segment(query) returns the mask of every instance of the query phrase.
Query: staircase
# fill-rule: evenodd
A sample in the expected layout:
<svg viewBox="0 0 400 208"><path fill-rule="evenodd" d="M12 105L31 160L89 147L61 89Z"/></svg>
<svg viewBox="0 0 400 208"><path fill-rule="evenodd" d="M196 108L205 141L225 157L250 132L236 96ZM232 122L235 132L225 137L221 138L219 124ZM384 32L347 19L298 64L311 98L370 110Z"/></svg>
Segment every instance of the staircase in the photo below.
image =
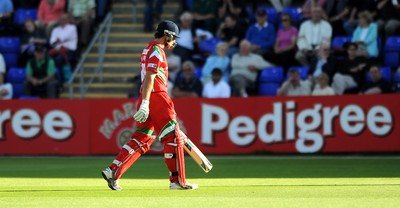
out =
<svg viewBox="0 0 400 208"><path fill-rule="evenodd" d="M139 60L140 54L149 41L153 39L153 33L143 33L144 15L144 9L145 5L144 0L139 0L136 6L136 14L134 19L133 10L133 4L128 0L119 0L114 2L113 9L113 19L103 66L103 81L100 83L98 78L93 82L84 96L84 98L127 98L129 92L133 87L133 83L129 83L129 79L140 73L139 64ZM85 73L84 74L85 83L92 77L98 62L98 49L96 44L92 49L84 64ZM178 0L169 0L164 5L164 11L160 19L173 19L179 8ZM79 83L79 73L74 82L74 98L80 98ZM68 92L65 92L60 95L61 98L69 98Z"/></svg>

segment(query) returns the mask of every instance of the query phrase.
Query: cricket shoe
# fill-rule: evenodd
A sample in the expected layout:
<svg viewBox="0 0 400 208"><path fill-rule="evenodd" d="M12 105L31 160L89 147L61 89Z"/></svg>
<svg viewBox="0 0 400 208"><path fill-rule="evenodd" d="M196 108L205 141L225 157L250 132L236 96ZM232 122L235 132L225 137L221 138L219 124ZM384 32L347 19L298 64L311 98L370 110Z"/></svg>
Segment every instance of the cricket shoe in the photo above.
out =
<svg viewBox="0 0 400 208"><path fill-rule="evenodd" d="M171 182L169 186L169 189L172 190L194 190L199 188L198 184L192 184L187 182L186 185L187 186L182 186L178 183L174 182Z"/></svg>
<svg viewBox="0 0 400 208"><path fill-rule="evenodd" d="M118 180L115 179L115 171L108 167L102 171L102 175L103 177L108 183L109 188L113 190L118 190L118 191L122 190L122 186L121 188L118 184Z"/></svg>

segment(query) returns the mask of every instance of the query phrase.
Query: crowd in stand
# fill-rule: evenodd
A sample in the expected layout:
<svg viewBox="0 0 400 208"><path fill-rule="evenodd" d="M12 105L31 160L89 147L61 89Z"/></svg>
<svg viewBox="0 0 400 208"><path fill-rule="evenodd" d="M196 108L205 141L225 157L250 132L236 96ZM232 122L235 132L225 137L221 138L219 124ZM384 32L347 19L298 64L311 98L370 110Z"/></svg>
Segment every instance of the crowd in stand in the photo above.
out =
<svg viewBox="0 0 400 208"><path fill-rule="evenodd" d="M301 1L281 0L269 0L274 7L265 8L259 5L261 1L225 0L192 0L189 6L186 1L181 1L183 6L179 19L181 32L178 46L170 56L176 56L186 63L190 63L190 73L183 67L178 73L175 67L171 81L174 85L172 92L172 97L225 97L236 96L245 97L258 94L260 72L269 67L277 66L282 67L285 80L276 91L276 95L330 95L353 94L390 93L400 90L391 81L382 77L382 45L389 36L400 36L400 1L394 0L305 0ZM215 51L201 51L201 44L211 37L222 41L217 44ZM335 36L350 36L352 40L344 44L342 48L331 48L331 42ZM285 12L285 8L297 8L301 15L300 19L292 13ZM308 71L306 76L302 78L297 66L306 67ZM392 76L399 76L400 67L391 67ZM201 94L198 90L201 83L204 87Z"/></svg>
<svg viewBox="0 0 400 208"><path fill-rule="evenodd" d="M105 16L104 11L100 12L102 14L96 16L97 3L105 4L112 1L87 0L0 0L0 36L5 37L15 37L20 39L20 53L16 66L6 66L4 60L3 56L0 52L0 98L12 98L12 89L8 84L4 84L6 69L13 67L25 68L26 72L26 79L23 92L24 96L35 96L46 98L57 98L60 90L63 90L63 83L68 80L73 66L79 58L80 54L88 45L93 30L93 26ZM24 11L34 10L37 15L31 18L27 18L22 22L17 21L17 11ZM104 4L102 10L110 9Z"/></svg>

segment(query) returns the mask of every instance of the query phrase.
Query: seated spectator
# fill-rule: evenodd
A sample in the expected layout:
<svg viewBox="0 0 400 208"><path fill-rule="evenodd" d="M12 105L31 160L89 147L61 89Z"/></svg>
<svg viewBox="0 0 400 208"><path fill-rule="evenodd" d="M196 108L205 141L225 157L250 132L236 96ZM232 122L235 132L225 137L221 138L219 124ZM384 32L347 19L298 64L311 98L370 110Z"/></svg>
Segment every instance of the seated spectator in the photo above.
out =
<svg viewBox="0 0 400 208"><path fill-rule="evenodd" d="M289 14L285 13L281 15L282 28L278 30L276 39L274 47L274 52L276 56L276 63L284 68L286 73L286 71L290 66L296 65L294 57L296 52L296 43L298 34L298 30L294 27L292 25L291 17Z"/></svg>
<svg viewBox="0 0 400 208"><path fill-rule="evenodd" d="M176 78L178 73L181 69L181 58L178 56L172 53L172 50L166 49L168 50L164 50L166 57L168 65L168 79L173 82L174 82Z"/></svg>
<svg viewBox="0 0 400 208"><path fill-rule="evenodd" d="M21 54L18 60L19 60L19 66L26 66L27 61L33 57L34 49L35 45L46 45L47 41L46 36L44 31L36 26L32 20L29 19L24 22L24 32L20 38L21 42Z"/></svg>
<svg viewBox="0 0 400 208"><path fill-rule="evenodd" d="M231 94L231 89L228 83L222 79L223 75L223 74L222 70L218 68L214 68L211 73L212 75L211 81L206 84L205 85L203 89L203 94L202 92L203 97L208 98L229 98Z"/></svg>
<svg viewBox="0 0 400 208"><path fill-rule="evenodd" d="M382 73L378 65L372 65L369 69L369 73L371 77L371 81L369 81L363 86L361 90L361 94L380 94L391 93L392 91L392 87L390 82L382 77Z"/></svg>
<svg viewBox="0 0 400 208"><path fill-rule="evenodd" d="M378 3L377 8L379 12L379 18L377 22L378 27L379 31L380 37L385 37L384 39L388 38L387 37L396 35L396 32L400 32L400 3L398 0L396 1L384 0L380 0Z"/></svg>
<svg viewBox="0 0 400 208"><path fill-rule="evenodd" d="M13 93L12 85L9 83L5 83L4 81L6 70L5 62L3 57L1 53L0 54L0 100L5 99L12 99Z"/></svg>
<svg viewBox="0 0 400 208"><path fill-rule="evenodd" d="M378 44L377 37L378 39L378 31L376 23L372 23L373 19L372 20L372 15L368 11L364 11L364 12L359 13L358 19L359 23L359 25L354 32L352 38L352 42L356 42L358 45L358 55L376 57L379 55Z"/></svg>
<svg viewBox="0 0 400 208"><path fill-rule="evenodd" d="M201 81L197 78L195 76L195 67L192 61L186 61L182 64L182 68L181 73L179 73L175 81L174 86L172 92L173 98L194 97L201 97L203 88Z"/></svg>
<svg viewBox="0 0 400 208"><path fill-rule="evenodd" d="M223 22L221 22L219 26L217 31L216 36L222 39L222 41L227 42L229 46L228 51L228 56L230 57L235 53L237 53L239 46L239 42L244 38L246 30L242 25L238 23L237 19L234 16L230 15L226 15Z"/></svg>
<svg viewBox="0 0 400 208"><path fill-rule="evenodd" d="M79 43L81 47L81 48L83 52L86 48L89 42L89 38L95 16L95 0L68 0L68 11L73 18L74 23L77 27L79 31Z"/></svg>
<svg viewBox="0 0 400 208"><path fill-rule="evenodd" d="M306 21L301 24L298 38L297 42L298 50L295 56L296 60L303 66L309 66L311 61L317 54L317 50L320 44L324 40L330 42L332 35L332 29L330 24L326 21L321 19L322 12L320 7L314 7L312 10L312 19Z"/></svg>
<svg viewBox="0 0 400 208"><path fill-rule="evenodd" d="M328 21L331 25L333 34L332 35L333 37L340 36L344 36L347 34L344 30L343 25L348 16L349 16L350 12L348 4L348 0L330 0L332 1L327 1L325 5L323 7L324 11L323 18Z"/></svg>
<svg viewBox="0 0 400 208"><path fill-rule="evenodd" d="M7 30L15 30L12 17L12 13L14 12L13 2L10 0L1 0L0 3L0 27L4 27L5 28L1 29L1 36L14 35Z"/></svg>
<svg viewBox="0 0 400 208"><path fill-rule="evenodd" d="M303 5L301 9L302 13L303 13L303 18L308 19L312 17L312 9L316 7L318 7L323 8L327 1L328 0L306 0Z"/></svg>
<svg viewBox="0 0 400 208"><path fill-rule="evenodd" d="M336 71L336 64L337 60L333 57L330 54L331 47L330 49L330 43L326 41L322 41L319 48L318 53L316 57L311 63L310 69L308 72L308 78L313 84L315 83L315 79L319 77L319 75L323 72L325 72L328 76L331 79Z"/></svg>
<svg viewBox="0 0 400 208"><path fill-rule="evenodd" d="M258 74L258 71L263 69L269 66L273 65L266 61L259 55L251 52L250 51L251 44L246 40L242 40L240 44L239 52L233 55L231 63L231 68L230 85L232 88L232 95L235 96L247 97L248 95L247 88L253 88L255 87Z"/></svg>
<svg viewBox="0 0 400 208"><path fill-rule="evenodd" d="M211 79L212 72L215 68L219 68L220 71L221 69L224 76L223 75L223 80L227 82L228 82L229 76L229 69L230 59L227 55L227 51L228 45L226 42L221 42L216 46L217 53L216 55L212 55L208 57L204 66L202 70L202 75L201 80L203 84L204 84L208 83Z"/></svg>
<svg viewBox="0 0 400 208"><path fill-rule="evenodd" d="M28 63L26 69L27 79L24 84L24 94L28 96L38 96L48 98L58 98L58 82L55 77L55 66L54 62L52 58L46 55L45 48L41 46L35 47L34 57Z"/></svg>
<svg viewBox="0 0 400 208"><path fill-rule="evenodd" d="M50 36L52 30L58 22L58 21L63 13L64 13L65 9L66 0L41 0L38 10L38 17L37 24L42 28L45 30L47 37L51 37Z"/></svg>
<svg viewBox="0 0 400 208"><path fill-rule="evenodd" d="M317 84L312 92L313 97L314 96L331 95L335 95L335 93L333 89L329 86L329 77L326 73L322 72L318 77L317 80Z"/></svg>
<svg viewBox="0 0 400 208"><path fill-rule="evenodd" d="M145 1L144 20L144 32L153 32L154 30L154 22L159 22L163 11L163 6L166 1L167 0L147 0ZM132 2L135 1L137 0L133 0Z"/></svg>
<svg viewBox="0 0 400 208"><path fill-rule="evenodd" d="M335 93L339 95L344 94L346 90L350 90L358 92L359 88L363 86L365 82L365 78L367 69L367 65L368 61L366 57L357 56L357 49L358 45L355 43L349 43L346 47L348 56L344 59L339 61L339 65L337 73L334 73L332 86L335 91Z"/></svg>
<svg viewBox="0 0 400 208"><path fill-rule="evenodd" d="M216 26L217 8L217 1L213 0L193 0L192 7L192 12L194 20L194 23L193 23L196 28L200 28L209 31L214 34Z"/></svg>
<svg viewBox="0 0 400 208"><path fill-rule="evenodd" d="M256 14L256 23L248 28L247 33L246 31L245 39L251 43L251 47L250 48L251 52L254 52L264 56L271 52L274 46L275 38L276 37L275 30L274 26L267 21L268 17L266 10L262 9L259 9Z"/></svg>
<svg viewBox="0 0 400 208"><path fill-rule="evenodd" d="M304 96L311 95L311 85L310 81L306 80L307 81L302 81L300 78L299 72L295 69L291 69L289 72L289 76L287 82L286 80L278 90L277 93L278 96Z"/></svg>
<svg viewBox="0 0 400 208"><path fill-rule="evenodd" d="M361 0L363 1L357 0L349 0L348 5L348 9L349 7L350 14L349 18L345 22L343 26L348 36L352 36L356 27L357 27L358 22L357 21L358 14L364 11L369 11L372 15L373 17L377 16L377 7L376 0Z"/></svg>
<svg viewBox="0 0 400 208"><path fill-rule="evenodd" d="M218 16L219 22L223 21L224 17L228 15L232 15L233 17L239 21L239 24L247 25L248 21L248 15L245 8L246 8L246 4L245 4L244 0L220 0L218 3Z"/></svg>
<svg viewBox="0 0 400 208"><path fill-rule="evenodd" d="M66 81L64 78L64 74L63 70L64 66L69 64L69 58L74 56L77 49L78 38L77 35L77 30L75 25L69 23L69 16L66 12L61 16L59 21L60 25L55 28L54 29L51 34L50 40L50 44L52 48L48 53L55 59L56 67L60 70L61 80L62 82Z"/></svg>
<svg viewBox="0 0 400 208"><path fill-rule="evenodd" d="M189 60L191 60L193 55L198 53L199 51L198 46L198 42L199 42L201 38L198 34L199 30L194 27L192 23L193 23L193 18L192 14L188 12L184 12L180 17L180 23L181 21L180 30L180 34L178 35L181 37L177 39L177 46L174 48L173 53L177 55L181 58L182 62Z"/></svg>

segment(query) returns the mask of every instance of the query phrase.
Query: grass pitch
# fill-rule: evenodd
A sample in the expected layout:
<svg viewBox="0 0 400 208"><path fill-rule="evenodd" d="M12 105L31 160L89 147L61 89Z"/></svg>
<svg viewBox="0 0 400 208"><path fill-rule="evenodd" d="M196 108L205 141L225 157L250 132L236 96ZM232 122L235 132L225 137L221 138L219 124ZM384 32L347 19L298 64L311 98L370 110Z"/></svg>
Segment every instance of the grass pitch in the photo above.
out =
<svg viewBox="0 0 400 208"><path fill-rule="evenodd" d="M287 157L253 156L213 157L209 158L214 165L213 170L206 175L188 156L186 160L188 181L192 183L199 183L200 189L192 191L168 191L168 173L162 157L150 156L139 159L121 180L120 185L125 189L119 192L109 190L99 171L104 168L112 161L113 157L0 157L0 208L25 207L56 208L63 207L114 207L118 208L129 207L188 207L192 208L203 207L314 207L400 207L400 157Z"/></svg>

